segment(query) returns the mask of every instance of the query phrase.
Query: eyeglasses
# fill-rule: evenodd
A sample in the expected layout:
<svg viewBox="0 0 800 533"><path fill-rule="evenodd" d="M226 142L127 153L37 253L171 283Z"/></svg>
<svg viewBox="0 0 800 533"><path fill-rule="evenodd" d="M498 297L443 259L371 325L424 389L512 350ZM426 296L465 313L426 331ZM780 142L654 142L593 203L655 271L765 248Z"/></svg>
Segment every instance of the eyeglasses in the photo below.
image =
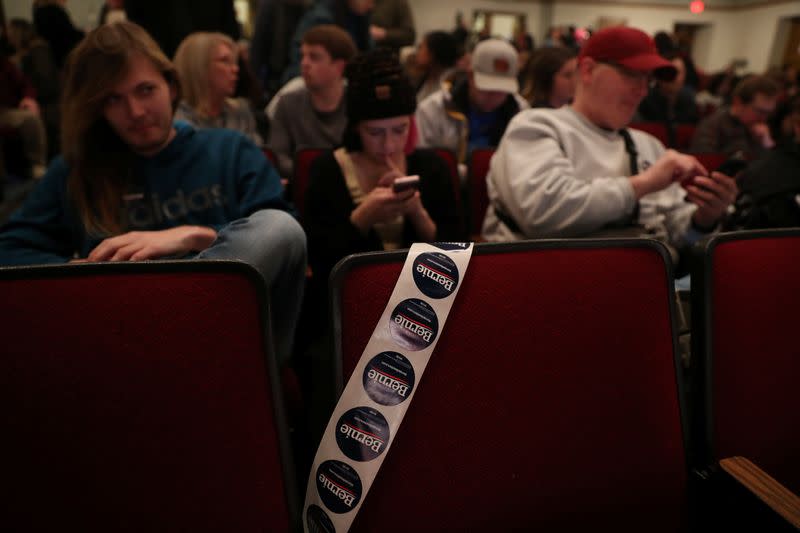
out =
<svg viewBox="0 0 800 533"><path fill-rule="evenodd" d="M648 86L653 82L654 78L652 74L653 73L634 70L612 61L597 61L597 63L608 65L613 68L623 77L631 82L640 83L645 82Z"/></svg>

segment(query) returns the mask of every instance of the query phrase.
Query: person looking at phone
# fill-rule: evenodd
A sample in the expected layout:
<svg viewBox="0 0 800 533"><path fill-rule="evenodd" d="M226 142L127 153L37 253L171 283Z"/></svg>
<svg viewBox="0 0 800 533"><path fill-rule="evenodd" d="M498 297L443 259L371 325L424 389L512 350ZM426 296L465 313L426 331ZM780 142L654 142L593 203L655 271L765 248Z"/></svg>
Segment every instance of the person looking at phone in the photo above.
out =
<svg viewBox="0 0 800 533"><path fill-rule="evenodd" d="M347 122L341 148L323 155L312 165L306 197L305 224L309 241L309 256L315 278L325 279L335 263L346 255L358 252L404 248L413 243L459 238L459 220L450 175L445 163L431 150L415 150L415 132L413 117L416 106L415 93L394 52L387 49L379 49L358 56L348 65ZM399 180L410 175L419 176L418 186L413 186L413 180Z"/></svg>
<svg viewBox="0 0 800 533"><path fill-rule="evenodd" d="M625 129L647 92L651 77L669 79L675 76L675 67L657 53L653 40L642 31L627 27L615 27L598 31L582 48L578 60L578 82L574 102L559 109L534 109L521 112L511 122L492 160L487 182L491 206L484 221L483 234L488 241L504 241L531 238L611 236L648 236L661 239L676 250L714 229L736 195L736 184L732 178L715 172L709 173L694 157L666 149L657 139L643 132Z"/></svg>

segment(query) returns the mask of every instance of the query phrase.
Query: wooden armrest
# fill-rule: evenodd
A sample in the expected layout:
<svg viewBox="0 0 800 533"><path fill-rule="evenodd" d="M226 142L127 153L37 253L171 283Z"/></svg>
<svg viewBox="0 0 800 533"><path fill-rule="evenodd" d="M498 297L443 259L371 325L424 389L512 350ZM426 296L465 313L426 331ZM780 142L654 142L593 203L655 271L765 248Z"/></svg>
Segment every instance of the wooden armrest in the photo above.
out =
<svg viewBox="0 0 800 533"><path fill-rule="evenodd" d="M736 456L720 460L720 467L728 474L796 528L800 529L800 498L785 487L745 457Z"/></svg>

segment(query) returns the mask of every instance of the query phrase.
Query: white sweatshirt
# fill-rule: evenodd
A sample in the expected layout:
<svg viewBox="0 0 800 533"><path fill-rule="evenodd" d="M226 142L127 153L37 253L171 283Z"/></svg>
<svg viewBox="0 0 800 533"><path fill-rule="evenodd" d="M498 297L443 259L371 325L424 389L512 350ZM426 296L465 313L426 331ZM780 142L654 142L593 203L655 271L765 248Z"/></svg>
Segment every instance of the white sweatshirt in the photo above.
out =
<svg viewBox="0 0 800 533"><path fill-rule="evenodd" d="M602 129L568 106L557 109L533 109L521 112L512 119L491 162L487 182L490 205L483 225L483 236L489 241L505 241L536 238L587 237L613 223L631 216L636 206L636 200L630 181L630 160L622 137L618 132ZM690 218L697 206L684 201L685 192L676 182L669 187L641 198L638 223L644 226L643 235L661 238L676 247L684 244L690 231ZM629 130L637 149L639 171L643 171L658 160L666 149L657 139L641 131ZM497 218L493 206L513 218L522 232L513 231Z"/></svg>

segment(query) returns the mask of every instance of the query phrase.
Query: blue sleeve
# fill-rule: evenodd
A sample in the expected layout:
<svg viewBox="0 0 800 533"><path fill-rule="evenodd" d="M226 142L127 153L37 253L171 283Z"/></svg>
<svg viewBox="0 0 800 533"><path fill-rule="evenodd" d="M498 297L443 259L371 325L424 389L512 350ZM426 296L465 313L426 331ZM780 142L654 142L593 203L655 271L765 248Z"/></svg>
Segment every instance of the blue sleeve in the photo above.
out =
<svg viewBox="0 0 800 533"><path fill-rule="evenodd" d="M238 161L237 182L236 187L239 206L239 217L245 217L259 210L269 208L287 211L294 215L291 208L284 198L284 191L279 174L260 149L247 139L243 138L239 148Z"/></svg>
<svg viewBox="0 0 800 533"><path fill-rule="evenodd" d="M21 265L55 263L62 263L71 259L76 250L73 240L74 230L66 212L66 180L68 173L67 165L59 157L50 167L40 183L30 194L20 209L14 213L6 224L0 230L0 265Z"/></svg>

